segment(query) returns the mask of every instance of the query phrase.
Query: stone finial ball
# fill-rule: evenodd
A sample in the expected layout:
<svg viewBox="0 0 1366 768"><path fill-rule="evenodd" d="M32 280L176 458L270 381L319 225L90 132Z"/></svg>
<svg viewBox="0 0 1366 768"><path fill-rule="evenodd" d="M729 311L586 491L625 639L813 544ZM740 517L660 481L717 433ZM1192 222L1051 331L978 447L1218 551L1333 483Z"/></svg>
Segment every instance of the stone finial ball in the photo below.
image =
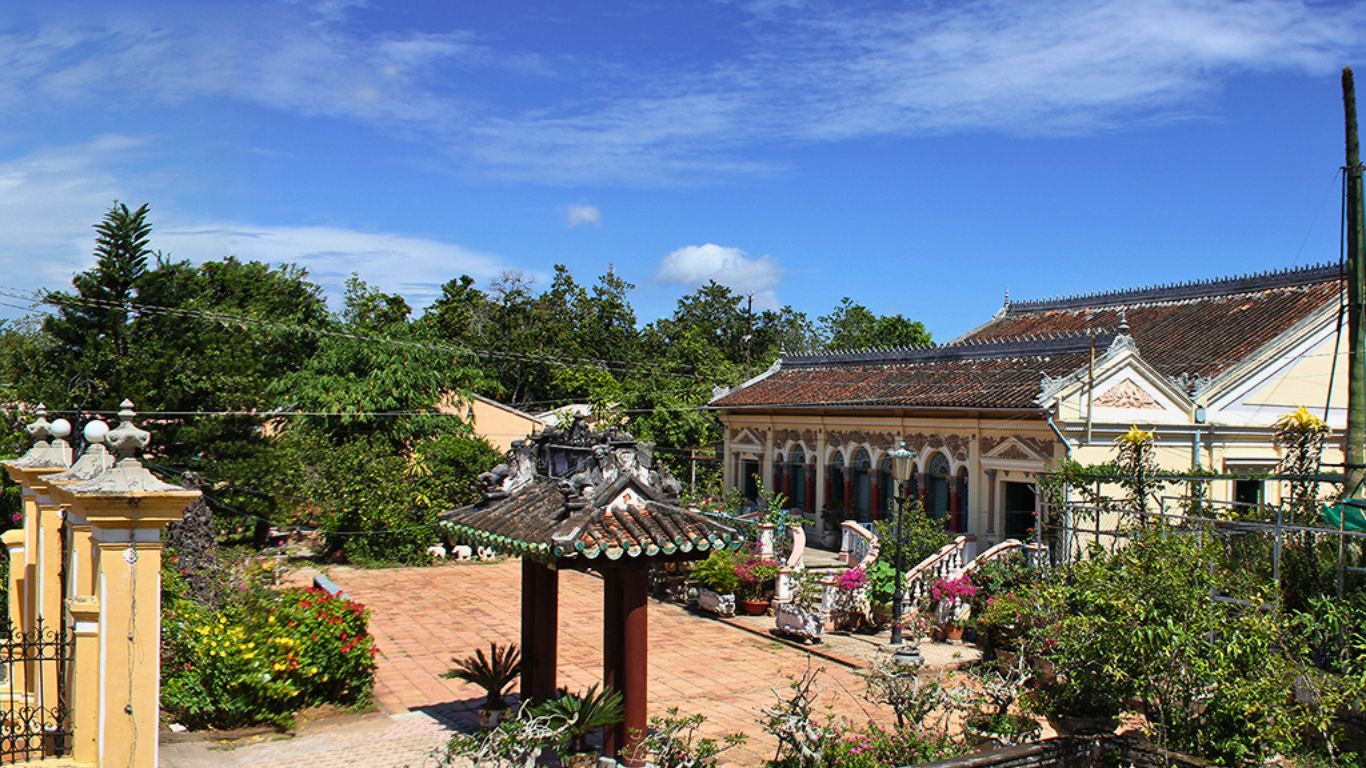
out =
<svg viewBox="0 0 1366 768"><path fill-rule="evenodd" d="M71 434L72 426L70 422L64 418L59 418L52 422L50 427L52 436L59 439L64 438Z"/></svg>
<svg viewBox="0 0 1366 768"><path fill-rule="evenodd" d="M89 443L102 443L110 429L106 422L99 420L90 420L84 427L83 433L86 441Z"/></svg>

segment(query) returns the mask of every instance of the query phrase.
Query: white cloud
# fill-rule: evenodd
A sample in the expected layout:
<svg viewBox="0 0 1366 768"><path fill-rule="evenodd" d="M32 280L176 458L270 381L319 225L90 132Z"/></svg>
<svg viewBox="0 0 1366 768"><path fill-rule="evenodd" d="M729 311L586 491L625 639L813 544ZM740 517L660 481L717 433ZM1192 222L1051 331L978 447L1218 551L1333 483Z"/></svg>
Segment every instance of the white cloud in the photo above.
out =
<svg viewBox="0 0 1366 768"><path fill-rule="evenodd" d="M419 311L440 295L441 284L464 273L481 280L489 280L508 267L497 257L444 241L393 233L359 231L340 227L302 226L267 226L223 223L158 227L154 235L154 244L178 257L197 262L230 256L271 263L291 262L307 268L312 279L322 285L334 302L340 298L345 280L354 271L374 286L403 295Z"/></svg>
<svg viewBox="0 0 1366 768"><path fill-rule="evenodd" d="M751 257L744 251L738 248L708 243L681 247L667 254L662 260L656 276L661 283L695 287L714 281L743 294L753 294L756 306L761 309L770 309L779 307L775 290L785 271L772 256Z"/></svg>
<svg viewBox="0 0 1366 768"><path fill-rule="evenodd" d="M441 284L463 273L485 281L511 266L503 258L443 240L391 232L362 231L341 226L299 226L209 221L165 207L152 208L152 246L173 258L197 262L231 256L274 264L293 263L306 268L334 302L341 298L344 281L353 271L381 289L401 293L415 309L421 309L439 295ZM5 222L5 236L0 243L0 285L26 290L68 288L73 274L93 265L94 224L98 222L116 198L137 206L143 197L130 197L129 189L147 192L147 181L122 169L131 160L138 159L149 144L134 137L108 134L83 144L48 148L9 160L0 160L0 220ZM12 314L8 306L0 314Z"/></svg>
<svg viewBox="0 0 1366 768"><path fill-rule="evenodd" d="M581 225L590 224L596 227L601 227L602 221L602 213L598 207L584 204L569 205L566 211L566 227L571 229Z"/></svg>

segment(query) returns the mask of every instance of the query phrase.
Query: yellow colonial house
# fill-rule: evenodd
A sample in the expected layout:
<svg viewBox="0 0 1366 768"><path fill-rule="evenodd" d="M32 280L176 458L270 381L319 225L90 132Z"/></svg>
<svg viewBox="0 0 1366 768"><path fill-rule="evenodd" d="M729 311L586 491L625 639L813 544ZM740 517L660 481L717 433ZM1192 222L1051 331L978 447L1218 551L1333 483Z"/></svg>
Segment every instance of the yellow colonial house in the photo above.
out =
<svg viewBox="0 0 1366 768"><path fill-rule="evenodd" d="M1339 318L1343 281L1337 264L1069 297L1006 303L989 321L945 345L785 356L763 374L711 401L724 425L724 479L753 497L759 483L784 495L813 522L829 518L875 519L889 511L893 490L889 452L902 439L917 455L917 471L909 489L956 531L974 534L978 551L1006 538L1023 538L1036 523L1038 476L1069 455L1086 464L1113 459L1113 440L1134 424L1155 431L1159 463L1177 471L1197 466L1220 473L1271 470L1279 459L1271 441L1275 420L1301 404L1323 415L1339 436L1345 423L1347 346ZM1252 479L1214 482L1213 498L1231 501L1277 501L1279 489ZM1325 462L1341 462L1340 442L1332 441Z"/></svg>

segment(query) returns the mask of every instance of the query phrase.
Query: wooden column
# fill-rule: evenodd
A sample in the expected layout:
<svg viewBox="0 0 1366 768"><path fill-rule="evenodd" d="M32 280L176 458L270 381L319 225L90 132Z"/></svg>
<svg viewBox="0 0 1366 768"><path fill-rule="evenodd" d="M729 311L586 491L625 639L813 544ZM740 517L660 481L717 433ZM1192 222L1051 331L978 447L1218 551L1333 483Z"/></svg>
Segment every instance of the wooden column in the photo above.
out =
<svg viewBox="0 0 1366 768"><path fill-rule="evenodd" d="M543 701L554 696L557 684L558 614L558 571L546 565L537 565L540 575L537 593L537 663L534 682L534 698L538 701Z"/></svg>
<svg viewBox="0 0 1366 768"><path fill-rule="evenodd" d="M539 565L528 558L522 558L521 620L521 644L522 658L520 693L522 701L529 701L535 696L535 670L537 666L537 648L538 626L537 599L539 583Z"/></svg>
<svg viewBox="0 0 1366 768"><path fill-rule="evenodd" d="M816 472L814 466L808 464L804 474L805 494L804 502L805 504L805 512L814 514L817 509L816 504Z"/></svg>
<svg viewBox="0 0 1366 768"><path fill-rule="evenodd" d="M625 737L620 746L621 753L628 758L622 764L629 766L643 766L644 761L633 756L634 748L647 732L648 684L648 571L644 566L622 568L622 603L624 618L624 683L622 689L625 713Z"/></svg>
<svg viewBox="0 0 1366 768"><path fill-rule="evenodd" d="M850 516L851 511L853 508L853 494L854 490L853 477L853 469L847 465L843 473L843 504L842 506L846 519Z"/></svg>
<svg viewBox="0 0 1366 768"><path fill-rule="evenodd" d="M948 501L950 516L950 524L952 532L962 532L964 529L962 525L960 504L959 500L958 485L956 477L951 476L948 481Z"/></svg>
<svg viewBox="0 0 1366 768"><path fill-rule="evenodd" d="M622 691L625 679L625 623L623 597L623 579L621 567L608 567L603 569L603 654L604 688ZM603 754L608 757L616 758L625 741L626 731L624 723L604 728L604 741Z"/></svg>
<svg viewBox="0 0 1366 768"><path fill-rule="evenodd" d="M883 516L881 493L880 473L872 473L870 476L870 520L880 520Z"/></svg>

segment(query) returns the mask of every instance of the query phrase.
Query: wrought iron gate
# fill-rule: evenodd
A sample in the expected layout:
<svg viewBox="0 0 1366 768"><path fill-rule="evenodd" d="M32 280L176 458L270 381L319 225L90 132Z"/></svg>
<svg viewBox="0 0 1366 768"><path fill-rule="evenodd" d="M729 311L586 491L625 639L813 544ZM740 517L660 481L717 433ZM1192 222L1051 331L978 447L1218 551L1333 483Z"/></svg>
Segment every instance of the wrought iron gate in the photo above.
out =
<svg viewBox="0 0 1366 768"><path fill-rule="evenodd" d="M0 671L6 679L0 690L0 763L11 763L69 754L71 744L71 727L66 678L73 648L73 638L63 622L56 627L47 626L40 618L33 629L27 630L7 624L0 626Z"/></svg>

